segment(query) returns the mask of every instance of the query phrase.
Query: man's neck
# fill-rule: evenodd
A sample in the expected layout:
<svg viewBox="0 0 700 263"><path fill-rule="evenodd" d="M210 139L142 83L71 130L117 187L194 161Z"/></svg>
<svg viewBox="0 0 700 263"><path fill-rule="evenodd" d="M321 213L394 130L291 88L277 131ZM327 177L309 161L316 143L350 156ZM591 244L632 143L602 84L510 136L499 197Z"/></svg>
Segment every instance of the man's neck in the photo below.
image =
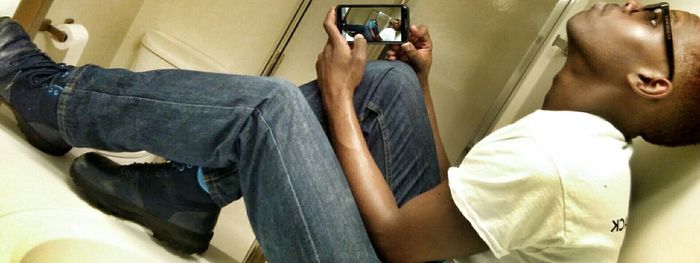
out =
<svg viewBox="0 0 700 263"><path fill-rule="evenodd" d="M634 126L630 121L628 113L621 114L619 109L625 102L614 98L611 91L616 89L601 81L598 81L585 71L581 71L571 65L567 65L555 76L552 86L546 96L545 101L542 107L543 110L564 111L576 111L589 113L601 117L609 122L624 134L626 138L631 138L635 137Z"/></svg>

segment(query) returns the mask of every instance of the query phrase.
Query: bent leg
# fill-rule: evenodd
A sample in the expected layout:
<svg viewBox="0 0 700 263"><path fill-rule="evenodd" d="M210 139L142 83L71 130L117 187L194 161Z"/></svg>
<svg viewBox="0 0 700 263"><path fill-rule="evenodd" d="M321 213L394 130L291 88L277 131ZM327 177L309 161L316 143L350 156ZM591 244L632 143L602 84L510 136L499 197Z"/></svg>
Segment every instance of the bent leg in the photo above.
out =
<svg viewBox="0 0 700 263"><path fill-rule="evenodd" d="M413 197L434 187L440 182L439 165L431 128L420 85L412 68L402 62L376 61L367 64L364 77L354 96L354 104L369 150L393 191L397 202L400 206ZM326 132L328 124L323 107L317 83L313 81L302 86L301 90Z"/></svg>
<svg viewBox="0 0 700 263"><path fill-rule="evenodd" d="M267 258L273 262L287 262L291 261L372 262L377 260L345 178L329 143L311 110L298 89L290 83L274 79L171 70L135 73L122 70L87 67L82 72L76 85L66 89L59 104L59 124L66 140L74 145L116 151L146 150L176 161L218 169L214 170L237 169L240 191L245 197L249 218ZM221 205L231 200L218 200Z"/></svg>

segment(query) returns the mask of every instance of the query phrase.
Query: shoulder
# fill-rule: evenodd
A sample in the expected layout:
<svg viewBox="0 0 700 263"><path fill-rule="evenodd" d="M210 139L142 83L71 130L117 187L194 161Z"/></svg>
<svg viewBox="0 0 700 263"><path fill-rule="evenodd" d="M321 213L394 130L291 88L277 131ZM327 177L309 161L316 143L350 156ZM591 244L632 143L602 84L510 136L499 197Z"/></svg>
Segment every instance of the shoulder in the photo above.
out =
<svg viewBox="0 0 700 263"><path fill-rule="evenodd" d="M530 180L557 180L558 173L549 154L543 147L537 137L533 135L531 130L520 127L508 127L512 129L502 129L489 136L474 146L469 152L455 172L460 170L472 174L488 174L488 176L502 176L526 178Z"/></svg>

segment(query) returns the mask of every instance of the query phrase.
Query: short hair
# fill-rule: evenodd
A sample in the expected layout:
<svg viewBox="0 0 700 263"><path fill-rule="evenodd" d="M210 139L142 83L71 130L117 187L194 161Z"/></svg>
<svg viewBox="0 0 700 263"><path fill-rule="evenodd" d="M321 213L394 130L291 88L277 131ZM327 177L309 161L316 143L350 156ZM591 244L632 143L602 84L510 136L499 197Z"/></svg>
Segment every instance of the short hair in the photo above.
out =
<svg viewBox="0 0 700 263"><path fill-rule="evenodd" d="M674 80L674 90L678 93L674 102L676 105L670 110L671 118L670 122L653 124L657 134L662 136L655 138L644 138L648 141L655 144L666 146L679 146L696 144L700 143L700 44L686 40L682 45L681 52L676 53L680 55L676 59L681 67L680 73ZM656 140L660 138L664 139Z"/></svg>
<svg viewBox="0 0 700 263"><path fill-rule="evenodd" d="M700 44L696 43L686 42L684 47L681 53L683 54L681 57L676 59L683 68L680 77L676 83L683 91L686 96L690 96L696 99L700 99Z"/></svg>

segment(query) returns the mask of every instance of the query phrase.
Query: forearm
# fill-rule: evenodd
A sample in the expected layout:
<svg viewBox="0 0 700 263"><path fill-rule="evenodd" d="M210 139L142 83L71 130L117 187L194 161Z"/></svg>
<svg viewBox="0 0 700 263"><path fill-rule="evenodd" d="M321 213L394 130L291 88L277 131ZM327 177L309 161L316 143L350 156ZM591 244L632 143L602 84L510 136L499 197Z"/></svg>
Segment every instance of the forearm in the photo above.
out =
<svg viewBox="0 0 700 263"><path fill-rule="evenodd" d="M375 245L388 243L382 240L390 231L399 214L399 210L391 190L369 151L363 136L352 102L348 100L338 103L325 103L327 111L332 144L342 167L361 214L367 230ZM378 246L379 253L383 255L382 246Z"/></svg>
<svg viewBox="0 0 700 263"><path fill-rule="evenodd" d="M447 171L450 166L450 163L444 147L438 127L431 94L428 79L426 72L426 75L420 74L418 76L419 80L423 93L425 103L432 130L435 145L438 159L440 172L441 180L446 180L447 176Z"/></svg>

